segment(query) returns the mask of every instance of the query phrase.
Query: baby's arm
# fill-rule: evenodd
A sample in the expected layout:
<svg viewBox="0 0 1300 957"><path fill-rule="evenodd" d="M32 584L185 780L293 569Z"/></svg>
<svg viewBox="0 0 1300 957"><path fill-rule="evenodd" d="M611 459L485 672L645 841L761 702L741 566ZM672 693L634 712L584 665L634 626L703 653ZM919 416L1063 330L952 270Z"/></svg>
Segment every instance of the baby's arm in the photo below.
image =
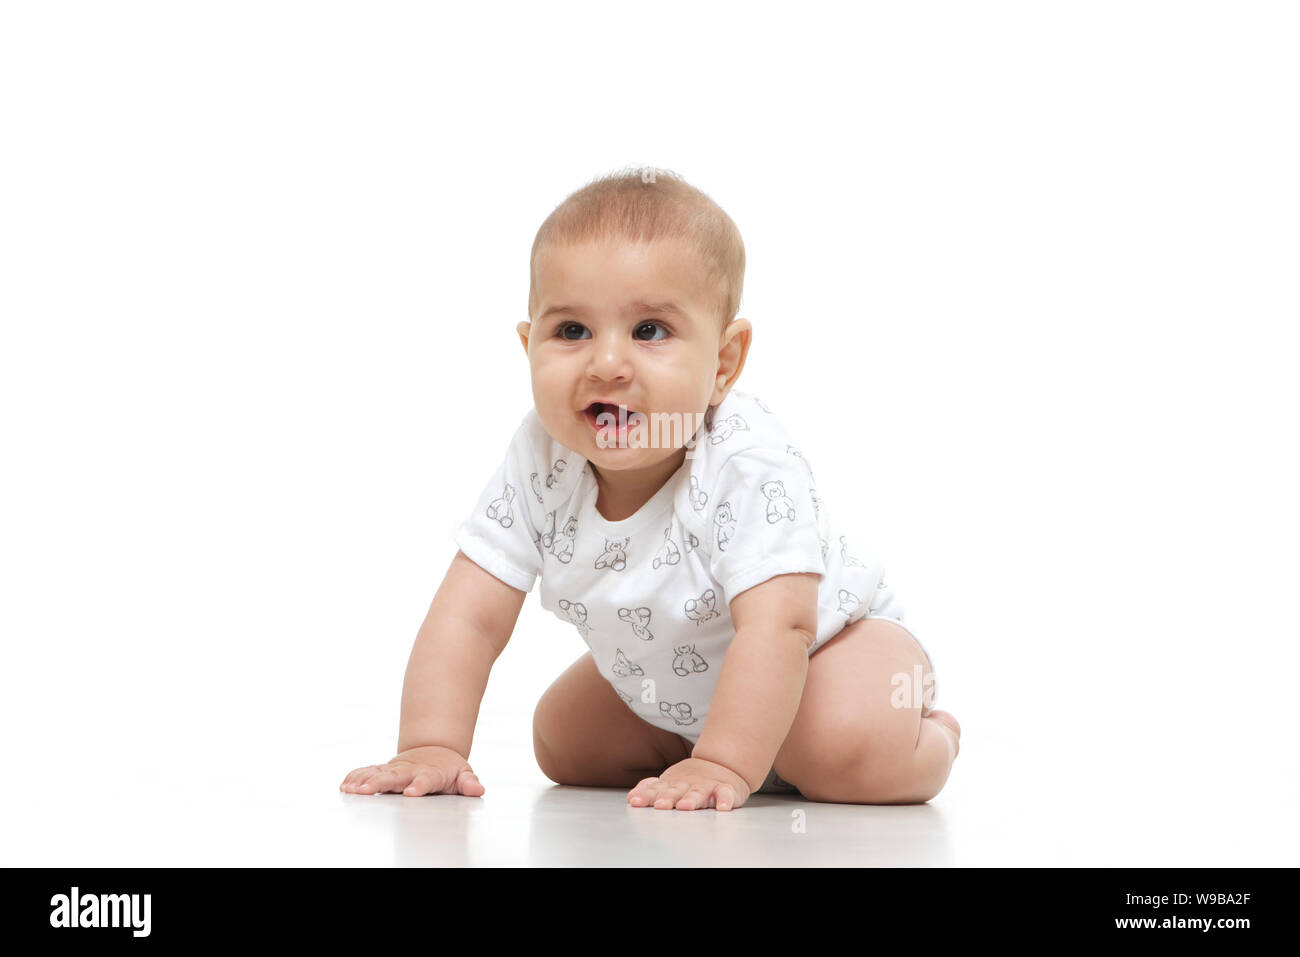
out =
<svg viewBox="0 0 1300 957"><path fill-rule="evenodd" d="M736 631L723 662L706 721L691 756L720 764L742 777L754 790L760 786L794 721L801 700L808 667L808 653L817 633L817 589L819 576L808 574L779 575L737 595L729 605Z"/></svg>
<svg viewBox="0 0 1300 957"><path fill-rule="evenodd" d="M457 551L418 633L405 673L397 755L386 764L356 769L347 776L339 789L356 794L401 791L409 796L444 792L480 796L484 790L467 762L480 705L491 668L512 634L527 593L504 583Z"/></svg>

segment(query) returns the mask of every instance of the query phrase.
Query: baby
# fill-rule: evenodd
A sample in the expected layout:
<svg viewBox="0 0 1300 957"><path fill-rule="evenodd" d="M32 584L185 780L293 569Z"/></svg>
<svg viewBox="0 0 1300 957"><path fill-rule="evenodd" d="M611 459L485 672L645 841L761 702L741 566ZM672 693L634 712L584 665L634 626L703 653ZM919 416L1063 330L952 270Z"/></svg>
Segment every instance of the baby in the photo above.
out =
<svg viewBox="0 0 1300 957"><path fill-rule="evenodd" d="M454 530L458 549L416 639L406 672L397 755L386 764L354 769L340 786L347 793L484 794L467 758L489 671L511 636L526 595L540 576L541 605L575 627L590 649L547 689L534 713L534 750L542 772L559 784L627 788L630 806L685 810L741 808L753 792L795 792L812 801L878 804L925 802L941 791L957 754L960 729L952 715L933 709L933 666L918 640L902 625L903 611L879 564L857 553L816 490L813 470L764 401L735 387L751 344L751 324L737 317L746 255L736 224L711 199L672 173L647 170L606 176L572 194L543 222L532 247L529 317L517 327L530 367L534 400L472 514Z"/></svg>

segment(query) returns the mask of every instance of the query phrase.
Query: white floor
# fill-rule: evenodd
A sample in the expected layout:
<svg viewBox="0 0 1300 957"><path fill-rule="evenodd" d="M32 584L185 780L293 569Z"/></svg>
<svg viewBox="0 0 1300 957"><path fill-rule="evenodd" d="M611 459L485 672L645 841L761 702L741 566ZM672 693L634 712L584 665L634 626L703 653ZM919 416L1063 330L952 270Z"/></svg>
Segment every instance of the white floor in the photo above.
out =
<svg viewBox="0 0 1300 957"><path fill-rule="evenodd" d="M962 722L962 750L944 790L925 806L836 806L783 795L757 795L739 810L682 812L628 807L623 790L556 787L540 773L531 750L531 715L540 694L585 649L574 630L528 600L513 639L493 668L469 758L487 791L482 798L344 795L337 786L352 768L388 760L394 746L412 606L331 617L332 603L297 603L312 613L306 623L274 610L293 604L277 592L258 609L247 594L193 613L145 604L139 632L126 630L127 609L114 609L112 635L82 629L11 644L0 718L6 781L0 792L0 865L37 867L718 865L1087 866L1295 866L1300 860L1300 766L1287 690L1299 662L1286 609L1260 601L1208 610L1188 605L1149 610L1147 593L1116 592L1109 617L1059 615L1070 604L1054 592L1059 569L1048 567L1038 582L1024 569L1020 615L983 617L921 598L910 624L927 637L938 668L937 704ZM285 577L286 594L308 593L307 585ZM390 591L418 593L416 585L398 581ZM349 600L369 603L370 583Z"/></svg>
<svg viewBox="0 0 1300 957"><path fill-rule="evenodd" d="M1281 610L1260 602L1212 614L1193 608L1146 613L1137 594L1109 619L1019 616L971 618L958 607L939 615L921 600L911 624L928 637L939 670L937 703L962 723L962 750L944 790L925 806L839 806L760 794L739 810L682 812L628 807L623 790L556 787L541 774L531 750L531 714L541 692L585 649L573 630L528 600L515 636L493 668L469 758L487 791L482 798L344 795L337 786L352 768L387 760L395 743L402 674L410 645L399 609L377 624L315 613L308 625L249 611L247 597L197 620L178 613L174 632L153 619L139 638L96 641L92 630L69 647L51 639L13 644L7 693L0 698L6 782L0 793L0 865L41 867L718 865L989 866L1295 866L1300 860L1300 766L1286 688L1298 662ZM1020 598L1023 606L1066 607L1052 594L1049 568Z"/></svg>
<svg viewBox="0 0 1300 957"><path fill-rule="evenodd" d="M76 759L69 749L25 770L12 767L2 798L5 866L547 866L560 865L667 866L972 866L976 865L1191 866L1294 865L1297 860L1296 791L1260 792L1189 762L1179 776L1163 761L1142 769L1118 760L1108 767L1062 757L1031 767L1024 761L1041 741L1037 735L980 734L974 715L967 715L963 749L946 790L926 806L831 806L782 795L758 795L737 812L681 812L627 807L623 790L551 786L533 764L529 744L515 735L520 721L483 719L471 758L488 791L482 798L346 795L336 790L340 779L365 754L359 739L286 747L281 733L237 724L229 727L229 747L203 751L96 748Z"/></svg>

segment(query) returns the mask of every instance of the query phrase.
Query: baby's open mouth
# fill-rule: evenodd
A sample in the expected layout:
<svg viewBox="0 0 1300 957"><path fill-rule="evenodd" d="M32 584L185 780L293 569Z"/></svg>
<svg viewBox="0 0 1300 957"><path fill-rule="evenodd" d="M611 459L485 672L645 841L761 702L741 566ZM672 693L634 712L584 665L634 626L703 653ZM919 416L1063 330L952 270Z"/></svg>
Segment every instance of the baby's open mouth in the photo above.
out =
<svg viewBox="0 0 1300 957"><path fill-rule="evenodd" d="M617 417L619 413L619 406L614 404L599 402L593 402L587 409L588 415L597 416L603 413L608 413ZM629 419L634 414L633 410L627 409L626 414Z"/></svg>
<svg viewBox="0 0 1300 957"><path fill-rule="evenodd" d="M594 428L619 428L621 423L619 415L620 405L602 402L593 402L584 411L585 416ZM624 421L628 427L636 425L643 417L641 412L624 407ZM601 420L602 415L607 417Z"/></svg>

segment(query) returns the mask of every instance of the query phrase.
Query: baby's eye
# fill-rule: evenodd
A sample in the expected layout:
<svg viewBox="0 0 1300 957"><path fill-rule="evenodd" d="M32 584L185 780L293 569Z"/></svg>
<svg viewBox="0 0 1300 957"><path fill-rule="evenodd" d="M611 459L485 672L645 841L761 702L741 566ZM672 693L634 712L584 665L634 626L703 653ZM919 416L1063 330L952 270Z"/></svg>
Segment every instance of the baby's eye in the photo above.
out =
<svg viewBox="0 0 1300 957"><path fill-rule="evenodd" d="M635 331L635 336L641 341L660 341L669 335L668 329L658 322L646 322L639 325ZM573 341L587 337L582 334L588 332L584 326L575 322L566 322L557 327L556 335L567 340ZM643 330L652 330L657 329L664 333L663 337L653 338L648 338L642 335Z"/></svg>
<svg viewBox="0 0 1300 957"><path fill-rule="evenodd" d="M574 329L586 332L585 327L578 323L574 322L566 322L560 326L557 332L562 338L568 339L581 338L580 336L576 337L570 336L566 334L569 329Z"/></svg>
<svg viewBox="0 0 1300 957"><path fill-rule="evenodd" d="M646 329L658 329L664 332L666 337L668 330L663 326L656 322L646 322L637 327L637 331L638 333ZM650 339L648 340L643 338L643 341L662 341L655 339Z"/></svg>

